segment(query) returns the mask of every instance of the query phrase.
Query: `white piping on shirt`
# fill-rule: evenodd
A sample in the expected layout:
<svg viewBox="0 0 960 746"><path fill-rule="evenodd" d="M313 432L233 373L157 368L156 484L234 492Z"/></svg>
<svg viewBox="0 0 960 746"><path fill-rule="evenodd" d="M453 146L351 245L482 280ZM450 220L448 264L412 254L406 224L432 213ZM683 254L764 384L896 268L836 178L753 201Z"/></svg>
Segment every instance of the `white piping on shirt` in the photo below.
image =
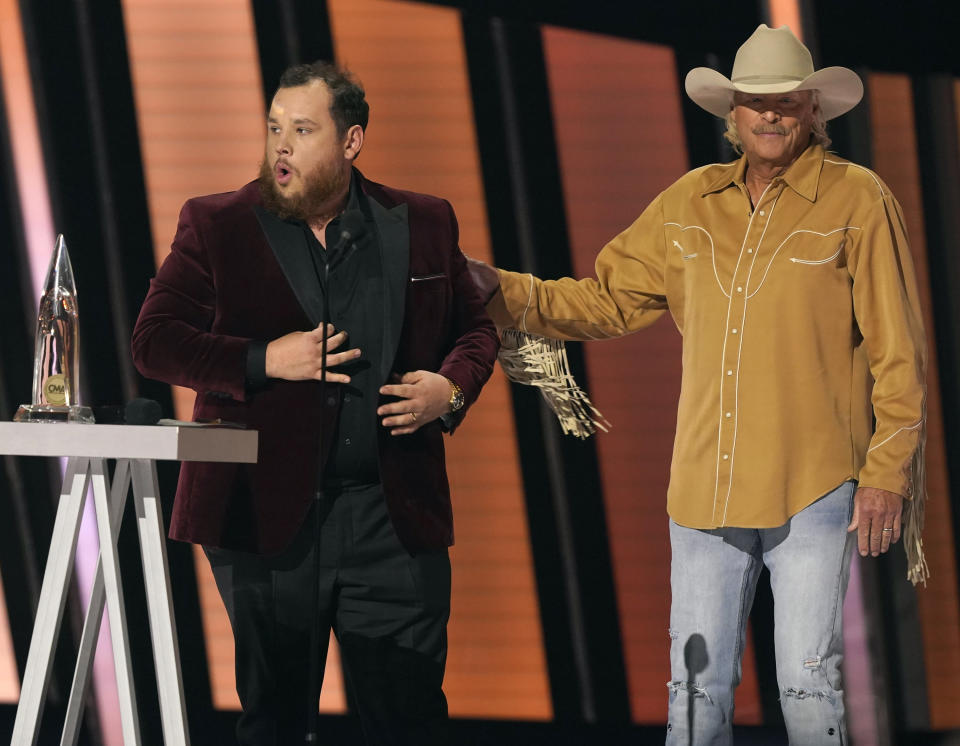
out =
<svg viewBox="0 0 960 746"><path fill-rule="evenodd" d="M737 274L756 211L751 213L734 270L731 276L730 294L723 292L728 299L727 313L725 323L724 339L721 354L719 418L717 436L717 448L713 510L716 510L719 486L719 472L721 460L721 449L722 431L724 418L723 409L724 373L727 342L730 335L730 319L732 303L732 297ZM729 467L731 478L726 498L728 504L732 482L733 460L733 449L732 447L730 456L731 462ZM739 362L742 349L742 336L738 348L737 379L739 379ZM771 184L767 184L757 204L760 204ZM755 250L751 264L751 269L759 252ZM736 440L736 429L738 422L734 422L734 447ZM761 236L761 241L769 223L769 219ZM725 517L727 505L725 505L724 515ZM746 310L744 307L744 320Z"/></svg>
<svg viewBox="0 0 960 746"><path fill-rule="evenodd" d="M824 162L840 166L848 166L857 168L867 173L873 179L881 193L883 197L883 186L875 174L871 170L852 162L844 161L836 161L824 158Z"/></svg>
<svg viewBox="0 0 960 746"><path fill-rule="evenodd" d="M807 229L801 229L794 231L785 238L777 248L771 257L766 269L763 277L757 287L748 297L753 297L763 285L777 255L786 243L795 235L802 233L808 233L824 237L843 230L861 230L860 227L847 225L839 227L825 233L820 232ZM791 259L791 261L796 261L802 263L815 263L802 260L797 260ZM834 256L822 261L829 261L837 256L836 253Z"/></svg>
<svg viewBox="0 0 960 746"><path fill-rule="evenodd" d="M829 262L837 258L841 252L843 247L843 242L834 254L826 258L818 260L807 260L794 257L790 257L790 262L808 265L821 265Z"/></svg>
<svg viewBox="0 0 960 746"><path fill-rule="evenodd" d="M736 447L739 427L739 387L742 350L747 314L747 303L752 295L746 294L744 300L743 316L740 323L738 349L737 370L734 392L735 399L733 411L734 421L733 441L730 451L730 457L728 489L725 499L724 510L721 525L726 525L727 515L732 488ZM744 288L749 288L752 275L766 231L771 223L775 208L779 198L779 194L770 206L767 222L755 247L747 277L744 283ZM741 256L745 245L750 226L744 236L744 241L741 248ZM723 419L723 409L721 400L721 428ZM757 203L761 204L766 188ZM733 282L731 288L731 295L733 291Z"/></svg>
<svg viewBox="0 0 960 746"><path fill-rule="evenodd" d="M712 235L704 227L697 225L692 225L684 226L675 222L667 222L663 224L678 227L683 232L691 228L697 229L703 232L707 236L710 243L711 256L714 273L717 283L722 293L729 299L730 297L723 288L721 283L716 265L714 246ZM684 256L682 253L683 249L676 240L674 243L681 251L681 258L686 259L693 258L696 254Z"/></svg>
<svg viewBox="0 0 960 746"><path fill-rule="evenodd" d="M532 304L532 300L534 288L534 277L531 272L530 276L528 295L528 300L521 317L521 326L524 332L528 332L525 320L528 311Z"/></svg>
<svg viewBox="0 0 960 746"><path fill-rule="evenodd" d="M907 430L915 430L923 424L924 421L922 417L915 425L902 427L882 441L874 446L870 447L867 452L868 453L882 446L901 432Z"/></svg>

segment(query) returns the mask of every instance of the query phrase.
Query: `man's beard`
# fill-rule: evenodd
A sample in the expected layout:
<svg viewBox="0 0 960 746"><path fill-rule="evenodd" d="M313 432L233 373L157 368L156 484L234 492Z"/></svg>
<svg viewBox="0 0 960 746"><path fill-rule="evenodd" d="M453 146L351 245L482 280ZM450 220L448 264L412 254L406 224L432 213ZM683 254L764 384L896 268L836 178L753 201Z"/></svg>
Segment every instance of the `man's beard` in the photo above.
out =
<svg viewBox="0 0 960 746"><path fill-rule="evenodd" d="M337 210L339 206L331 203L332 199L344 192L349 181L349 172L340 169L319 164L310 173L303 177L303 188L299 193L289 196L283 195L275 181L275 169L265 159L260 165L259 187L264 206L269 211L284 220L295 219L306 221L326 217L325 213L330 213Z"/></svg>

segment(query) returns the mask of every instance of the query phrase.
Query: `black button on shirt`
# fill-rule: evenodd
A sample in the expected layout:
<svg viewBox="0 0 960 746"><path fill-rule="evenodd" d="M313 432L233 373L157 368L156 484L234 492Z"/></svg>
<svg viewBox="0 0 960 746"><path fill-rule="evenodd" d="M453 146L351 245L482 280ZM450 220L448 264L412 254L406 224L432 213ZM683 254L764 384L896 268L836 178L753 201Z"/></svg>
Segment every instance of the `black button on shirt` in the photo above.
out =
<svg viewBox="0 0 960 746"><path fill-rule="evenodd" d="M348 335L345 346L333 352L359 348L362 357L335 369L350 375L351 381L347 384L330 384L341 402L339 417L334 433L324 433L325 438L332 438L331 449L323 476L325 481L332 480L371 484L379 482L377 430L380 426L376 412L379 396L384 317L383 281L379 247L375 239L372 226L368 226L368 232L352 245L330 254L329 288L321 288L321 294L329 291L329 306L336 332L346 330ZM309 228L304 224L304 232L311 251L315 252L321 273L326 252ZM340 219L336 218L326 228L326 245L332 251L340 239ZM352 187L347 210L356 207L359 196Z"/></svg>

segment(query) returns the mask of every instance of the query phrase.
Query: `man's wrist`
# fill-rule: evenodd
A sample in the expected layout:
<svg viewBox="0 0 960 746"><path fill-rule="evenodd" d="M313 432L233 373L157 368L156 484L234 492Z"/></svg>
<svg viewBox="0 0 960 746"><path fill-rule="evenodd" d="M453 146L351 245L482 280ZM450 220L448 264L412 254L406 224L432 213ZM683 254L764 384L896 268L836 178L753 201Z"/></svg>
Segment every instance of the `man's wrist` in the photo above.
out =
<svg viewBox="0 0 960 746"><path fill-rule="evenodd" d="M259 341L252 341L247 345L245 380L247 390L251 390L259 388L266 384L268 377L266 371L266 354L268 343Z"/></svg>
<svg viewBox="0 0 960 746"><path fill-rule="evenodd" d="M451 379L444 376L450 386L450 397L448 402L449 412L453 413L461 409L464 404L464 395L460 386Z"/></svg>

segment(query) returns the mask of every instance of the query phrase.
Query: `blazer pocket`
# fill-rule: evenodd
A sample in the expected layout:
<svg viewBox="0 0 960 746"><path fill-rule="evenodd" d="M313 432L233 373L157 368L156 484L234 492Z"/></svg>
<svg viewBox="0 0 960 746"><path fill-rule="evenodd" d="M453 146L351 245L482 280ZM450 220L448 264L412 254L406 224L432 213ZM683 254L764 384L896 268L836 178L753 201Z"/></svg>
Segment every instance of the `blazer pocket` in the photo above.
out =
<svg viewBox="0 0 960 746"><path fill-rule="evenodd" d="M413 283L437 280L444 279L448 276L444 273L434 273L436 274L420 275L415 275L410 277L410 282Z"/></svg>

